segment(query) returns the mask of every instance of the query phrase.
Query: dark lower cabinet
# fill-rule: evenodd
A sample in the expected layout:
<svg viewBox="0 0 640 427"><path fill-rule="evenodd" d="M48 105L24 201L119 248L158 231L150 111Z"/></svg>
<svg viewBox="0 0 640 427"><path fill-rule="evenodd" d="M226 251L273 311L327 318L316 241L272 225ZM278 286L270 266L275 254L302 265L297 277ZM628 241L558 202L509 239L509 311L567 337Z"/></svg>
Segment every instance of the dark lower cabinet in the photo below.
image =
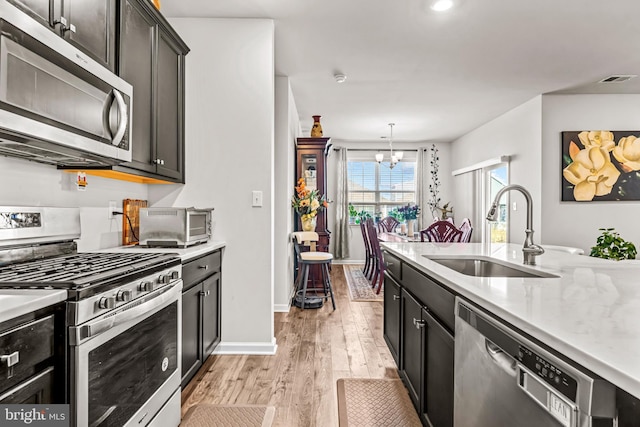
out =
<svg viewBox="0 0 640 427"><path fill-rule="evenodd" d="M422 351L423 347L422 338L422 307L410 294L402 290L401 299L402 297L402 338L401 342L402 348L401 352L402 358L402 368L400 372L408 389L411 398L416 408L420 408L422 363L423 356Z"/></svg>
<svg viewBox="0 0 640 427"><path fill-rule="evenodd" d="M202 326L202 338L203 356L206 357L211 354L220 341L220 300L219 296L220 288L220 273L216 273L203 282Z"/></svg>
<svg viewBox="0 0 640 427"><path fill-rule="evenodd" d="M401 261L387 253L384 260L394 260L396 274L385 274L384 317L384 338L396 362L401 377L407 389L423 425L431 427L453 427L454 378L454 332L449 326L454 310L455 295L448 289L431 278L406 265L400 265Z"/></svg>
<svg viewBox="0 0 640 427"><path fill-rule="evenodd" d="M0 323L0 357L0 389L0 404L43 404L68 402L67 395L66 349L65 318L65 304L59 304Z"/></svg>
<svg viewBox="0 0 640 427"><path fill-rule="evenodd" d="M396 363L399 369L402 369L400 353L400 338L401 306L401 292L400 285L392 278L387 274L385 274L384 285L384 315L383 336Z"/></svg>
<svg viewBox="0 0 640 427"><path fill-rule="evenodd" d="M183 276L184 286L182 296L182 378L181 384L184 389L219 343L221 335L221 250L217 250L211 253L187 262L183 266Z"/></svg>
<svg viewBox="0 0 640 427"><path fill-rule="evenodd" d="M453 426L454 366L454 336L446 329L427 311L423 307L422 312L422 319L424 323L422 340L424 356L422 366L422 390L423 394L421 412L422 422L428 421L429 425L436 426Z"/></svg>
<svg viewBox="0 0 640 427"><path fill-rule="evenodd" d="M201 332L201 303L200 298L201 286L194 286L182 293L182 386L184 387L197 371L203 363L199 348Z"/></svg>

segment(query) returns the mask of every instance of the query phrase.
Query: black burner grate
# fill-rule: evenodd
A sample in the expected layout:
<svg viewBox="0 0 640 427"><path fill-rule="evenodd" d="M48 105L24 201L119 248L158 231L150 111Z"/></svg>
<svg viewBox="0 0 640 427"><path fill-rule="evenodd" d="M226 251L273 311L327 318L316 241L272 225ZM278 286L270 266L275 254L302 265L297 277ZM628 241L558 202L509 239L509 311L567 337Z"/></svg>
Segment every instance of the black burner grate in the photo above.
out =
<svg viewBox="0 0 640 427"><path fill-rule="evenodd" d="M176 258L178 254L142 253L79 253L53 257L0 267L0 287L46 287L76 289L114 277L126 275L156 265L162 265Z"/></svg>

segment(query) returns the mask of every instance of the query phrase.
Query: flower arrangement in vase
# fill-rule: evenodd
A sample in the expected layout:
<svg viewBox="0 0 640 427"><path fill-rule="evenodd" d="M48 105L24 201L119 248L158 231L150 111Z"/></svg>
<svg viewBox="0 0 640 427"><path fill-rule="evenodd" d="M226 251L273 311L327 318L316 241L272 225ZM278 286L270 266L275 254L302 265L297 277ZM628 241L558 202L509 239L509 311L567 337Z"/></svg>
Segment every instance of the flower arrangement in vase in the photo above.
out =
<svg viewBox="0 0 640 427"><path fill-rule="evenodd" d="M418 205L412 204L410 203L405 206L399 207L398 210L402 215L402 216L407 222L407 235L412 236L414 232L414 225L419 213L420 213L420 209Z"/></svg>
<svg viewBox="0 0 640 427"><path fill-rule="evenodd" d="M300 216L302 224L303 231L314 231L316 224L316 218L319 211L327 208L329 202L324 195L320 195L317 189L309 190L306 186L304 178L299 178L298 184L295 188L295 193L291 202L292 206Z"/></svg>

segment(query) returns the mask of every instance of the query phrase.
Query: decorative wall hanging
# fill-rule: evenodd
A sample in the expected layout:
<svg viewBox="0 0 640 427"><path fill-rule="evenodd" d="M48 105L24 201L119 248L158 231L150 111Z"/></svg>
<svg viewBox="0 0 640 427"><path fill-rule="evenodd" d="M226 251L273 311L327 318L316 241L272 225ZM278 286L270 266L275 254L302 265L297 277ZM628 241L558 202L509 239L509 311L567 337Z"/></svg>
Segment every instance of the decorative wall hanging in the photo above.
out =
<svg viewBox="0 0 640 427"><path fill-rule="evenodd" d="M605 201L640 200L640 131L576 131L572 132L562 132L562 178L561 201Z"/></svg>

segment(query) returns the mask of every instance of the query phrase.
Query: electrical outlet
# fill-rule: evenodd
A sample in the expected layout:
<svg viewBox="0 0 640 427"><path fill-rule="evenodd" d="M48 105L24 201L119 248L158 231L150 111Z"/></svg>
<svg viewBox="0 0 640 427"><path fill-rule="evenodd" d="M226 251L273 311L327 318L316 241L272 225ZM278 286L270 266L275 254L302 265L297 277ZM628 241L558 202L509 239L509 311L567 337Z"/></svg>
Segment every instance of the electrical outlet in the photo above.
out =
<svg viewBox="0 0 640 427"><path fill-rule="evenodd" d="M118 210L117 209L117 202L115 201L109 201L108 210L108 219L113 219L115 218L114 211Z"/></svg>

